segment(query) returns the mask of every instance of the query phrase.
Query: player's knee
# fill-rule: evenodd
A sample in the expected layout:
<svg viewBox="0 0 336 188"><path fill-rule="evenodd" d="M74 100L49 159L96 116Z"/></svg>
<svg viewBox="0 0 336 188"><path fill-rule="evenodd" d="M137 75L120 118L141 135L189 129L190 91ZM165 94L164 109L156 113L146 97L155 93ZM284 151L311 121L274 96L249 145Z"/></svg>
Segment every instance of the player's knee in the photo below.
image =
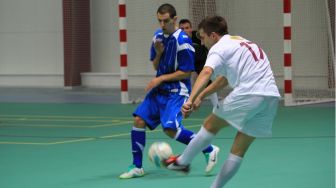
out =
<svg viewBox="0 0 336 188"><path fill-rule="evenodd" d="M168 136L173 139L174 137L175 139L176 134L176 130L170 129L164 129L164 133Z"/></svg>
<svg viewBox="0 0 336 188"><path fill-rule="evenodd" d="M146 123L145 122L141 117L137 116L134 118L134 127L139 128L145 128L146 127Z"/></svg>
<svg viewBox="0 0 336 188"><path fill-rule="evenodd" d="M215 134L217 134L220 129L220 128L217 127L213 125L211 121L209 121L205 120L203 126L208 132Z"/></svg>
<svg viewBox="0 0 336 188"><path fill-rule="evenodd" d="M223 127L228 126L228 123L224 120L220 119L214 115L209 115L211 116L208 116L205 120L203 124L203 127L208 131L214 134L217 134Z"/></svg>

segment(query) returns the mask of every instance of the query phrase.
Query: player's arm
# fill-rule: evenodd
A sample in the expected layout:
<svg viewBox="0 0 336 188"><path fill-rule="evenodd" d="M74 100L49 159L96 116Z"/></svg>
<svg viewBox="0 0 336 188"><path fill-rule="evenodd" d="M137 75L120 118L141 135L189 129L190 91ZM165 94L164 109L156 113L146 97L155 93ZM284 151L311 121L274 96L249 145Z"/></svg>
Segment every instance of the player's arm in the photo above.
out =
<svg viewBox="0 0 336 188"><path fill-rule="evenodd" d="M189 77L190 77L191 71L187 72L181 71L182 70L177 70L176 72L169 74L165 74L155 78L151 80L149 84L147 86L145 90L148 91L153 88L159 86L161 83L166 82L174 81L183 80Z"/></svg>
<svg viewBox="0 0 336 188"><path fill-rule="evenodd" d="M189 101L193 103L196 99L203 91L206 87L210 79L213 72L213 69L211 67L205 66L201 72L196 80L196 81L193 88L190 96L188 100ZM212 85L210 84L208 87L209 87Z"/></svg>
<svg viewBox="0 0 336 188"><path fill-rule="evenodd" d="M182 112L184 117L186 118L191 114L193 110L193 106L196 99L205 88L207 85L210 79L213 72L213 70L211 67L205 66L199 75L195 83L190 96L188 100L182 107Z"/></svg>
<svg viewBox="0 0 336 188"><path fill-rule="evenodd" d="M200 108L202 102L205 98L214 93L222 88L227 86L228 84L228 82L226 78L222 76L218 76L220 77L217 77L215 81L214 81L203 90L196 99L193 104L193 106L194 110L198 110L198 108ZM217 98L217 95L216 96Z"/></svg>
<svg viewBox="0 0 336 188"><path fill-rule="evenodd" d="M169 74L165 74L160 76L160 78L162 81L163 82L177 81L186 79L190 77L191 73L191 71L185 72L186 71L177 70L176 72Z"/></svg>
<svg viewBox="0 0 336 188"><path fill-rule="evenodd" d="M152 62L153 64L154 69L157 70L158 70L159 65L161 57L163 53L164 49L164 47L161 41L157 40L154 43L154 48L156 53L155 57Z"/></svg>
<svg viewBox="0 0 336 188"><path fill-rule="evenodd" d="M227 86L228 84L228 82L226 78L222 76L218 76L220 77L217 77L215 81L214 81L209 85L199 94L198 98L201 100L202 100L208 96L214 93L222 88Z"/></svg>

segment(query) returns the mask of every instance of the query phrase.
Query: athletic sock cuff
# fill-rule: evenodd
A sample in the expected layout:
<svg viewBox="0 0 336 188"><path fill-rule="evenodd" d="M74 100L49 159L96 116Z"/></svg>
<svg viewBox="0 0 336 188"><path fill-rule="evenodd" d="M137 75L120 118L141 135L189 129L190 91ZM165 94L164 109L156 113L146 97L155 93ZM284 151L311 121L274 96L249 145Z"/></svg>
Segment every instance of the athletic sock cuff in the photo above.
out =
<svg viewBox="0 0 336 188"><path fill-rule="evenodd" d="M202 126L200 130L197 134L199 134L203 135L208 138L212 138L216 135L210 132Z"/></svg>
<svg viewBox="0 0 336 188"><path fill-rule="evenodd" d="M144 132L147 130L144 128L138 128L133 126L132 129L133 131Z"/></svg>
<svg viewBox="0 0 336 188"><path fill-rule="evenodd" d="M235 155L231 153L230 153L227 160L233 161L236 162L241 163L241 162L243 158L239 156Z"/></svg>

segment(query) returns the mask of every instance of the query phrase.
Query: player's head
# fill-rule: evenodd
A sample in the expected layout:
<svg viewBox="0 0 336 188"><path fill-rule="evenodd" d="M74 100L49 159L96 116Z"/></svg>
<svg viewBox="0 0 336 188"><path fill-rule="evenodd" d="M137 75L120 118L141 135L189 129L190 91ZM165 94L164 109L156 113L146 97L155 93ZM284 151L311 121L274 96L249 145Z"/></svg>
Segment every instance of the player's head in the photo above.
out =
<svg viewBox="0 0 336 188"><path fill-rule="evenodd" d="M157 18L161 28L162 28L164 34L170 34L172 33L177 29L175 28L177 19L175 7L170 4L166 3L160 6L157 11Z"/></svg>
<svg viewBox="0 0 336 188"><path fill-rule="evenodd" d="M223 17L219 16L212 16L204 19L201 22L198 26L198 37L205 46L209 49L223 36L226 34L228 34L228 29L226 20Z"/></svg>
<svg viewBox="0 0 336 188"><path fill-rule="evenodd" d="M185 19L181 19L179 22L179 28L186 32L189 37L192 37L192 25L190 21L191 20Z"/></svg>

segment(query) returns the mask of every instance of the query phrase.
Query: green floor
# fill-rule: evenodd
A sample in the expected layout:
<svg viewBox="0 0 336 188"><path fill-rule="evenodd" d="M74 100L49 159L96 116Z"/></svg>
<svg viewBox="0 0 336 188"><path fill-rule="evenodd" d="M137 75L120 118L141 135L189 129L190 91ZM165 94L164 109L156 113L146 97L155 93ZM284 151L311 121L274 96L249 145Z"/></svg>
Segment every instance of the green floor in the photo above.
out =
<svg viewBox="0 0 336 188"><path fill-rule="evenodd" d="M58 104L0 103L0 188L7 188L145 188L158 187L162 188L185 187L205 188L210 186L215 176L205 177L203 173L205 165L203 155L198 155L192 164L192 172L187 176L154 167L145 156L144 165L146 177L128 180L118 180L118 175L126 170L131 161L129 132L132 122L131 114L135 105L97 104ZM256 140L248 152L238 173L228 184L227 188L331 188L335 187L335 107L280 107L274 125L272 138ZM220 165L216 167L214 174L218 171L230 148L235 131L230 128L222 130L213 143L221 147L220 160ZM180 153L185 146L169 139L159 130L147 133L147 146L158 140L169 142L173 147L175 153ZM185 121L183 125L196 132L202 124L202 120L210 110L209 105Z"/></svg>

